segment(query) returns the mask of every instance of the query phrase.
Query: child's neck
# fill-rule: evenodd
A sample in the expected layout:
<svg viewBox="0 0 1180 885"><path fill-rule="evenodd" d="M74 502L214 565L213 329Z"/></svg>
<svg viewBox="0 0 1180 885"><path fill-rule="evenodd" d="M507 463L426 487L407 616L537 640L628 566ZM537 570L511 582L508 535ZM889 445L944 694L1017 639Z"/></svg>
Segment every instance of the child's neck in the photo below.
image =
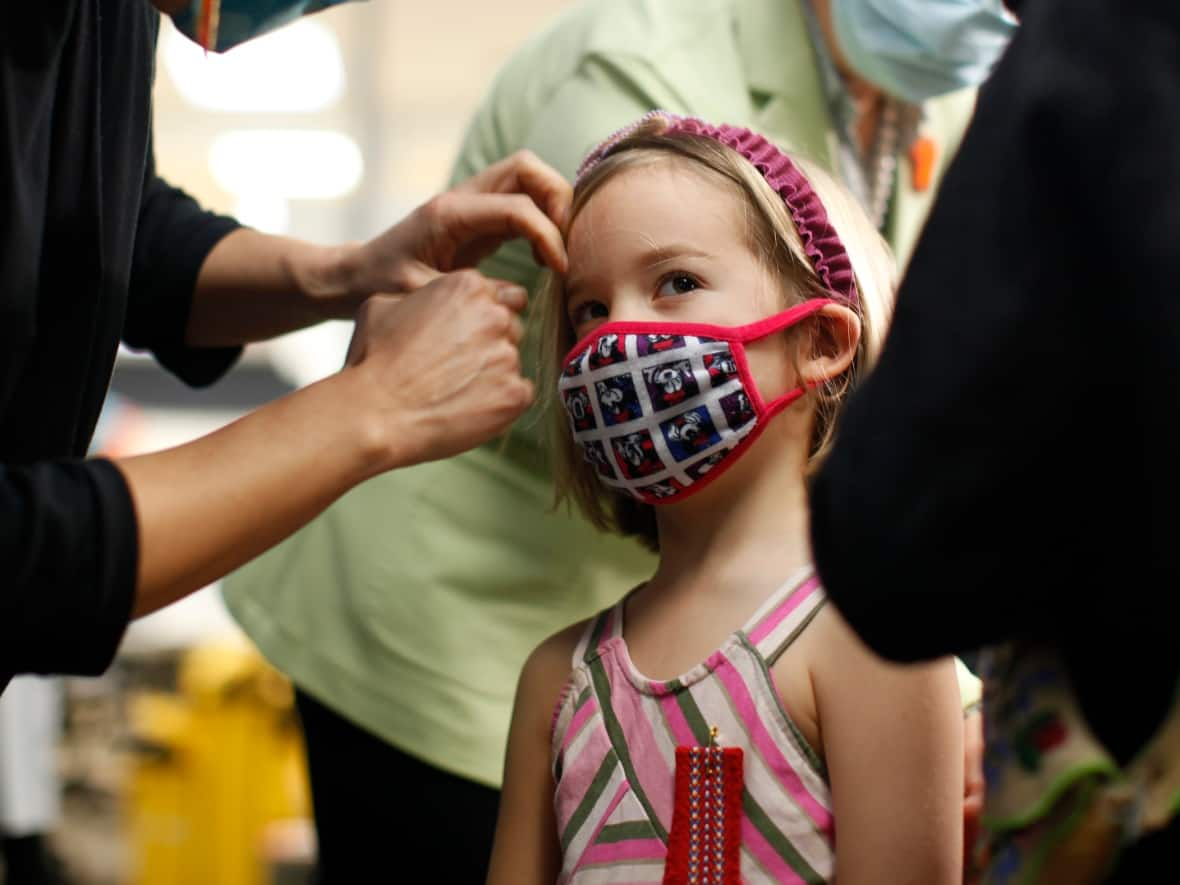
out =
<svg viewBox="0 0 1180 885"><path fill-rule="evenodd" d="M661 549L659 567L650 581L627 601L625 630L629 651L638 670L651 678L667 679L685 672L749 620L774 592L810 561L806 491L798 443L778 431L789 430L781 425L770 429L749 451L705 488L679 503L656 507Z"/></svg>
<svg viewBox="0 0 1180 885"><path fill-rule="evenodd" d="M712 594L734 587L757 592L769 592L795 571L811 562L806 488L801 466L793 459L780 457L759 463L737 464L712 486L680 504L657 510L661 545L660 564L651 584L687 592L703 589Z"/></svg>

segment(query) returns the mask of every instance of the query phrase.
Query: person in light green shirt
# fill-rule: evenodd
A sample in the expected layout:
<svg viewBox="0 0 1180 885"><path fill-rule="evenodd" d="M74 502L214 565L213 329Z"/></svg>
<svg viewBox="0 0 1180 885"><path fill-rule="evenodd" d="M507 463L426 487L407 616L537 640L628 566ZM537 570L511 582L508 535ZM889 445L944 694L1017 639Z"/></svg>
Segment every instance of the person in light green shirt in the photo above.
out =
<svg viewBox="0 0 1180 885"><path fill-rule="evenodd" d="M578 517L551 509L552 491L541 444L542 419L534 408L504 441L449 459L382 476L355 489L293 538L228 578L223 589L229 609L258 646L296 684L308 745L322 868L328 876L348 863L381 870L393 842L418 854L459 853L472 862L447 881L481 881L495 822L495 805L516 679L527 653L550 633L607 606L650 573L656 560L635 542L598 533ZM974 108L972 91L956 92L918 107L892 98L851 73L836 48L826 0L582 0L527 42L500 71L468 129L453 170L456 182L520 149L529 149L570 178L586 152L605 136L654 107L752 128L835 171L876 213L884 234L904 262L915 241L939 178ZM541 276L525 245L509 244L480 266L483 273L535 288ZM374 796L409 805L393 823L371 810Z"/></svg>

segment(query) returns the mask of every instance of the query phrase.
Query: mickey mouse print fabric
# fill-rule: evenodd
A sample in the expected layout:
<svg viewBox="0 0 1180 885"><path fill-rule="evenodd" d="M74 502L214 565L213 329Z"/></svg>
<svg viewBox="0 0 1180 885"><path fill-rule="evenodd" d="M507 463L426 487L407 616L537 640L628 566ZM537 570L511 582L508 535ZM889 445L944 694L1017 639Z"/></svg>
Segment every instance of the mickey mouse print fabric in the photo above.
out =
<svg viewBox="0 0 1180 885"><path fill-rule="evenodd" d="M607 486L652 505L681 499L715 479L753 442L769 420L805 393L799 386L767 403L760 394L746 358L745 345L787 329L832 302L827 299L812 299L751 325L731 327L694 323L651 323L617 322L600 326L574 346L566 358L558 387L573 435L600 478Z"/></svg>

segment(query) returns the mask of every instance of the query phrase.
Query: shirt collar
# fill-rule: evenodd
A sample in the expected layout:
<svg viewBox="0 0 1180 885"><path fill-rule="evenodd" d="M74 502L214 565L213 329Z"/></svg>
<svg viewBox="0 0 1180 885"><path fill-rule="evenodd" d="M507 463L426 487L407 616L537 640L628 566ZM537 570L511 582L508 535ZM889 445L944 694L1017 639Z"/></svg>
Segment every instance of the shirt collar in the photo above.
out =
<svg viewBox="0 0 1180 885"><path fill-rule="evenodd" d="M734 0L737 42L744 64L750 91L773 95L815 94L815 90L822 90L815 61L815 49L812 45L802 4L809 0ZM809 59L811 64L801 64L801 58Z"/></svg>

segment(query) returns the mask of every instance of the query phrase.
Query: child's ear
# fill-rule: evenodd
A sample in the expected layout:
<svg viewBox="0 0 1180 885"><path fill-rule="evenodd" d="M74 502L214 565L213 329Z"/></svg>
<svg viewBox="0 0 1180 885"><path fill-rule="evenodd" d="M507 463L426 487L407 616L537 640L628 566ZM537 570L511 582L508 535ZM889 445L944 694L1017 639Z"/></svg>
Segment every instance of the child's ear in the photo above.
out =
<svg viewBox="0 0 1180 885"><path fill-rule="evenodd" d="M807 321L807 336L802 339L799 364L802 380L806 384L819 384L842 375L852 364L856 355L861 333L861 323L857 314L848 307L837 304L827 304Z"/></svg>

